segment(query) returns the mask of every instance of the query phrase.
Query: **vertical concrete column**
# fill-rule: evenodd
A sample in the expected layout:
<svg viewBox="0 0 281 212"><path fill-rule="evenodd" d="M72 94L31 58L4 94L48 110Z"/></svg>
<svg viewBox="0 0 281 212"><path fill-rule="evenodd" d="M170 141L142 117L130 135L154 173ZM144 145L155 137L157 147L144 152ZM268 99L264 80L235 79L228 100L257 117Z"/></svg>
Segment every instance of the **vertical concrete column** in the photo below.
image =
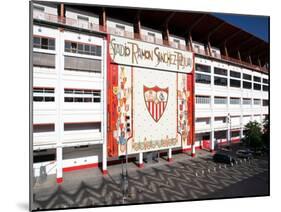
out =
<svg viewBox="0 0 281 212"><path fill-rule="evenodd" d="M106 175L108 173L107 168L107 63L105 59L103 62L103 72L102 70L103 76L103 94L102 92L103 100L102 102L103 106L103 123L102 127L103 137L102 156L102 171L103 175ZM103 43L103 58L107 58L107 43L106 38L104 38Z"/></svg>
<svg viewBox="0 0 281 212"><path fill-rule="evenodd" d="M63 160L62 147L60 146L61 147L57 147L56 150L56 159L57 165L56 163L57 170L56 175L57 173L56 179L57 177L57 183L62 183L63 181L63 164L62 166Z"/></svg>
<svg viewBox="0 0 281 212"><path fill-rule="evenodd" d="M230 114L228 114L227 119L227 141L229 145L231 142L231 132L230 134L231 128L230 130L231 126L231 118Z"/></svg>
<svg viewBox="0 0 281 212"><path fill-rule="evenodd" d="M168 162L172 162L173 158L172 160L172 148L169 148L168 151Z"/></svg>
<svg viewBox="0 0 281 212"><path fill-rule="evenodd" d="M214 117L212 113L210 120L211 118L211 125L210 140L210 151L213 152L215 148L215 144L214 129Z"/></svg>
<svg viewBox="0 0 281 212"><path fill-rule="evenodd" d="M63 81L64 59L63 55L64 49L64 31L61 27L57 35L56 50L57 54L56 55L56 74L57 72L55 95L56 113L56 117L55 130L57 138L56 153L56 173L57 183L62 183L63 181L63 151L64 129L63 111L64 97L64 89L62 81Z"/></svg>
<svg viewBox="0 0 281 212"><path fill-rule="evenodd" d="M193 145L192 143L191 156L194 157L195 157L196 153L195 148L195 141Z"/></svg>
<svg viewBox="0 0 281 212"><path fill-rule="evenodd" d="M139 168L143 168L144 167L143 160L143 152L140 152L139 155L139 161L138 166Z"/></svg>

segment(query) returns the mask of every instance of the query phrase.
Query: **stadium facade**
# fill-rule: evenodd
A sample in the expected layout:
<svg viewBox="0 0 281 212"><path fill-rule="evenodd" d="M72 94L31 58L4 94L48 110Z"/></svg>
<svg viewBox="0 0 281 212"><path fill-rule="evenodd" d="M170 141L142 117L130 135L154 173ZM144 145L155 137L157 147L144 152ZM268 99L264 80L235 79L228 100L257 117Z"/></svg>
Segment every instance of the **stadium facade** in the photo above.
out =
<svg viewBox="0 0 281 212"><path fill-rule="evenodd" d="M66 4L33 2L31 8L33 22L32 53L33 59L31 88L33 95L31 101L33 112L33 176L37 177L44 173L55 174L58 183L63 182L63 173L85 168L101 168L103 174L107 174L107 166L117 161L127 153L132 160L136 160L140 168L144 167L143 160L148 154L154 153L167 154L167 161L172 161L173 153L184 151L195 157L197 148L213 151L221 145L240 141L243 137L245 125L250 121L257 121L261 123L268 114L269 102L269 45L264 41L207 13L181 12L111 7L70 5Z"/></svg>

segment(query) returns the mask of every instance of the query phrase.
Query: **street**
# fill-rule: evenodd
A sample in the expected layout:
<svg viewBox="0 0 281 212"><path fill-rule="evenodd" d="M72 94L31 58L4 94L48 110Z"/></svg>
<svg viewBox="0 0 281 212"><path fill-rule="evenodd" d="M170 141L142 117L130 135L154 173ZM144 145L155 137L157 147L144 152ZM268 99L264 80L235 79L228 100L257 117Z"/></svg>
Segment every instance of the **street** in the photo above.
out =
<svg viewBox="0 0 281 212"><path fill-rule="evenodd" d="M225 198L233 197L254 196L269 195L268 158L256 158L249 161L239 159L237 163L233 166L214 163L211 159L211 155L205 155L207 156L194 158L180 157L175 161L171 163L161 163L141 169L131 169L135 164L129 163L129 182L128 194L125 198L122 194L122 185L120 173L116 172L107 176L102 176L98 178L89 176L90 170L85 170L84 174L89 173L83 176L83 171L75 173L81 177L76 177L73 171L73 177L61 185L45 186L36 185L34 188L34 209L50 209L72 207L95 207L109 205L152 203L156 203L174 201L186 201L202 199Z"/></svg>

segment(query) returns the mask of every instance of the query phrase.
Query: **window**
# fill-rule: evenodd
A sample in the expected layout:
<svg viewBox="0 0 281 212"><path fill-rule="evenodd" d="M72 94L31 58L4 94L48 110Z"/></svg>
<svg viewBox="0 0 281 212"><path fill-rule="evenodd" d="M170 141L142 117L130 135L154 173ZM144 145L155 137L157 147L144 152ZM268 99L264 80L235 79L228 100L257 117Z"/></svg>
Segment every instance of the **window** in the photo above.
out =
<svg viewBox="0 0 281 212"><path fill-rule="evenodd" d="M231 133L231 137L239 137L240 136L240 132L238 131L232 131Z"/></svg>
<svg viewBox="0 0 281 212"><path fill-rule="evenodd" d="M267 100L263 100L263 106L268 106L269 105L269 101Z"/></svg>
<svg viewBox="0 0 281 212"><path fill-rule="evenodd" d="M86 103L99 103L101 100L101 91L99 90L92 90L74 89L65 89L64 91L65 95L64 100L66 102Z"/></svg>
<svg viewBox="0 0 281 212"><path fill-rule="evenodd" d="M227 76L227 70L225 69L215 67L214 70L214 72L215 74Z"/></svg>
<svg viewBox="0 0 281 212"><path fill-rule="evenodd" d="M178 48L180 47L180 40L176 39L173 39L174 45L177 49Z"/></svg>
<svg viewBox="0 0 281 212"><path fill-rule="evenodd" d="M148 37L148 42L155 42L155 34L150 32L147 33Z"/></svg>
<svg viewBox="0 0 281 212"><path fill-rule="evenodd" d="M55 128L55 125L53 124L49 124L50 123L46 124L33 124L33 133L39 133L50 132L54 132Z"/></svg>
<svg viewBox="0 0 281 212"><path fill-rule="evenodd" d="M230 76L236 78L241 78L241 73L233 71L230 71Z"/></svg>
<svg viewBox="0 0 281 212"><path fill-rule="evenodd" d="M252 80L252 76L248 74L243 74L243 79L248 80Z"/></svg>
<svg viewBox="0 0 281 212"><path fill-rule="evenodd" d="M206 65L199 64L195 64L195 70L198 71L207 73L211 73L211 67Z"/></svg>
<svg viewBox="0 0 281 212"><path fill-rule="evenodd" d="M68 131L85 130L98 130L100 133L101 129L101 123L99 122L81 122L77 123L64 123L64 131Z"/></svg>
<svg viewBox="0 0 281 212"><path fill-rule="evenodd" d="M254 83L254 90L261 90L261 85L256 83Z"/></svg>
<svg viewBox="0 0 281 212"><path fill-rule="evenodd" d="M196 123L199 124L210 124L210 118L204 118L200 117L202 118L196 118Z"/></svg>
<svg viewBox="0 0 281 212"><path fill-rule="evenodd" d="M94 45L90 44L80 43L72 41L65 41L65 52L77 53L80 54L96 56L101 56L101 46Z"/></svg>
<svg viewBox="0 0 281 212"><path fill-rule="evenodd" d="M44 12L45 10L45 8L40 6L34 5L33 8L36 12Z"/></svg>
<svg viewBox="0 0 281 212"><path fill-rule="evenodd" d="M217 77L215 75L214 80L214 84L220 86L227 86L227 78Z"/></svg>
<svg viewBox="0 0 281 212"><path fill-rule="evenodd" d="M232 97L230 99L230 104L232 104L239 105L240 103L240 98L236 98Z"/></svg>
<svg viewBox="0 0 281 212"><path fill-rule="evenodd" d="M269 89L270 88L266 85L263 85L263 91L268 91Z"/></svg>
<svg viewBox="0 0 281 212"><path fill-rule="evenodd" d="M243 88L250 89L252 88L252 83L251 82L243 81Z"/></svg>
<svg viewBox="0 0 281 212"><path fill-rule="evenodd" d="M54 102L55 100L54 92L54 88L44 88L34 87L33 90L33 101L38 102Z"/></svg>
<svg viewBox="0 0 281 212"><path fill-rule="evenodd" d="M33 52L33 66L38 67L44 67L51 68L55 68L56 63L55 58L55 54L45 53L37 52Z"/></svg>
<svg viewBox="0 0 281 212"><path fill-rule="evenodd" d="M263 82L264 84L268 84L268 79L263 78Z"/></svg>
<svg viewBox="0 0 281 212"><path fill-rule="evenodd" d="M200 46L198 45L194 45L194 50L196 53L200 53Z"/></svg>
<svg viewBox="0 0 281 212"><path fill-rule="evenodd" d="M254 76L254 81L257 82L261 82L261 78L260 77Z"/></svg>
<svg viewBox="0 0 281 212"><path fill-rule="evenodd" d="M125 26L123 25L116 24L116 34L119 35L124 36L125 28Z"/></svg>
<svg viewBox="0 0 281 212"><path fill-rule="evenodd" d="M51 50L55 50L55 40L54 38L50 38L44 37L34 36L33 39L33 48L37 48Z"/></svg>
<svg viewBox="0 0 281 212"><path fill-rule="evenodd" d="M211 84L211 76L209 75L202 74L196 73L196 83L209 84Z"/></svg>
<svg viewBox="0 0 281 212"><path fill-rule="evenodd" d="M240 88L241 87L241 83L240 80L238 80L230 79L230 87L235 87Z"/></svg>
<svg viewBox="0 0 281 212"><path fill-rule="evenodd" d="M210 96L196 96L196 104L210 104Z"/></svg>
<svg viewBox="0 0 281 212"><path fill-rule="evenodd" d="M101 60L97 59L88 58L84 58L68 56L64 56L64 66L65 70L83 71L90 72L94 72L101 73Z"/></svg>
<svg viewBox="0 0 281 212"><path fill-rule="evenodd" d="M261 100L259 99L254 99L254 105L261 105Z"/></svg>
<svg viewBox="0 0 281 212"><path fill-rule="evenodd" d="M213 57L217 57L218 55L217 56L217 51L215 50L211 50L212 55Z"/></svg>
<svg viewBox="0 0 281 212"><path fill-rule="evenodd" d="M225 97L214 97L214 104L227 104L227 98Z"/></svg>
<svg viewBox="0 0 281 212"><path fill-rule="evenodd" d="M215 121L217 124L220 123L226 123L227 117L215 117Z"/></svg>
<svg viewBox="0 0 281 212"><path fill-rule="evenodd" d="M243 98L243 105L250 105L251 103L251 99L247 98Z"/></svg>
<svg viewBox="0 0 281 212"><path fill-rule="evenodd" d="M89 18L84 16L77 16L78 21L82 21L89 22Z"/></svg>

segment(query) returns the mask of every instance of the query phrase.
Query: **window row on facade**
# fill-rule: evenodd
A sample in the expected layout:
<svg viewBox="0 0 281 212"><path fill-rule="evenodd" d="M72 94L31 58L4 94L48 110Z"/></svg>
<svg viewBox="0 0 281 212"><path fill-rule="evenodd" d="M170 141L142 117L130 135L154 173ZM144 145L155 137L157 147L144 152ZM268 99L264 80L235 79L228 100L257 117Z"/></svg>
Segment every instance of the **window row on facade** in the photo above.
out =
<svg viewBox="0 0 281 212"><path fill-rule="evenodd" d="M90 44L86 43L82 43L75 41L64 40L64 51L67 52L79 54L97 56L101 56L101 46L97 45ZM33 48L43 49L52 50L56 50L55 43L55 38L45 37L35 35L34 37L33 35Z"/></svg>
<svg viewBox="0 0 281 212"><path fill-rule="evenodd" d="M263 99L253 99L253 100L250 98L242 98L242 104L245 105L252 105L250 104L257 105L268 106L268 100ZM195 100L196 104L211 104L211 98L210 96L196 95ZM215 96L214 99L214 104L227 104L228 102L228 98L226 97ZM240 105L241 103L241 98L235 97L230 97L229 100L229 104L234 105Z"/></svg>
<svg viewBox="0 0 281 212"><path fill-rule="evenodd" d="M73 123L64 123L64 131L72 131L89 130L98 130L100 133L101 129L101 122L75 122ZM54 132L55 130L55 124L53 123L45 123L41 124L33 124L33 133L41 133Z"/></svg>
<svg viewBox="0 0 281 212"><path fill-rule="evenodd" d="M228 70L222 68L214 67L214 80L213 84L217 86L223 86L227 87L229 83L229 87L250 89L268 91L269 87L268 86L268 79L250 75L248 74L242 73L235 71L229 71L229 82L228 79ZM211 84L211 66L199 64L195 64L195 68L196 72L195 79L196 83L209 84ZM241 80L241 76L243 76L242 78ZM252 80L253 77L253 82Z"/></svg>
<svg viewBox="0 0 281 212"><path fill-rule="evenodd" d="M64 89L64 91L65 96L64 97L64 102L71 102L84 103L82 102L89 103L97 103L101 102L101 92L100 90L82 89L69 89L68 88ZM33 101L36 102L54 102L55 100L55 89L53 88L44 88L34 87L33 90Z"/></svg>

